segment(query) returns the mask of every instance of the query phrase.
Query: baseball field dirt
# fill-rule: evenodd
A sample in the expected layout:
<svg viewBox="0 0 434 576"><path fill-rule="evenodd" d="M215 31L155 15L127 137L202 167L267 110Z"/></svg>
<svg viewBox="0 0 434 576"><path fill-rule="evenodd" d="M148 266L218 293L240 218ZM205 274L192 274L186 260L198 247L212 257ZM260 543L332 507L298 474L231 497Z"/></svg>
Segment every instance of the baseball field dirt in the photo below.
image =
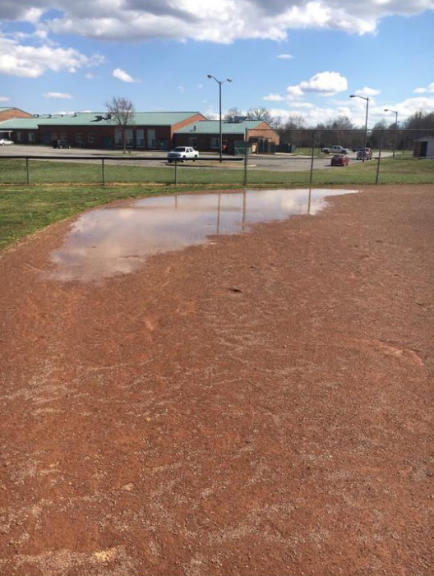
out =
<svg viewBox="0 0 434 576"><path fill-rule="evenodd" d="M154 256L133 272L94 282L61 281L53 277L52 251L59 247L72 222L57 223L3 252L0 258L1 351L0 410L0 572L1 576L430 576L433 572L429 509L432 479L430 452L434 358L434 186L363 187L360 193L333 197L320 214L255 225L249 233L215 238L205 244Z"/></svg>

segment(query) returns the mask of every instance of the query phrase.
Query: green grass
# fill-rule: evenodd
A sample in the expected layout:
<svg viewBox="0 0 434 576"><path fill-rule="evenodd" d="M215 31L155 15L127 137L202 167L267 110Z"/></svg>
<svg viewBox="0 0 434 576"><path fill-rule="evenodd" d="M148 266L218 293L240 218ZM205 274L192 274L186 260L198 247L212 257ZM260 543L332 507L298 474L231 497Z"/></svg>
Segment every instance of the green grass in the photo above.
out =
<svg viewBox="0 0 434 576"><path fill-rule="evenodd" d="M296 148L295 152L291 153L293 157L294 156L311 156L312 148L310 147L296 147ZM322 155L321 152L321 148L319 147L315 147L314 150L314 156L318 156Z"/></svg>
<svg viewBox="0 0 434 576"><path fill-rule="evenodd" d="M107 165L106 170L106 181L113 183L105 187L101 186L101 165L95 164L37 161L31 161L31 186L24 185L26 178L24 160L0 160L0 249L48 225L79 213L88 208L119 199L182 191L240 188L243 183L243 167L230 169L226 168L207 168L187 165L178 167L178 188L173 187L174 167L151 167ZM387 158L381 161L379 184L413 184L434 183L434 160L398 159ZM352 166L315 170L313 174L313 186L357 186L375 183L377 162L373 160L365 163L358 163ZM309 172L289 172L265 170L250 170L248 176L248 186L252 188L277 187L304 187L309 185Z"/></svg>
<svg viewBox="0 0 434 576"><path fill-rule="evenodd" d="M37 161L33 159L30 163L30 184L66 183L77 184L100 184L102 180L101 163ZM221 167L213 164L193 163L178 166L178 183L193 184L243 185L243 164L233 162L230 169L226 163ZM432 160L420 160L412 158L386 158L381 160L380 175L380 183L420 183L433 182L434 165ZM173 166L150 167L145 166L122 165L108 160L105 165L105 179L107 183L148 183L173 184L175 171ZM360 162L348 167L314 171L314 180L317 184L366 183L375 183L377 161L373 160L365 163ZM290 172L267 170L249 170L249 184L297 185L309 183L309 174L305 172ZM0 159L0 184L12 184L21 185L26 183L25 161L20 159Z"/></svg>
<svg viewBox="0 0 434 576"><path fill-rule="evenodd" d="M381 159L378 184L427 184L434 183L434 160L419 160L414 158L402 160L390 158ZM352 184L356 185L365 184L375 184L376 180L377 164L377 159L365 162L361 162L348 167L338 167L331 169L314 171L314 185L329 185Z"/></svg>

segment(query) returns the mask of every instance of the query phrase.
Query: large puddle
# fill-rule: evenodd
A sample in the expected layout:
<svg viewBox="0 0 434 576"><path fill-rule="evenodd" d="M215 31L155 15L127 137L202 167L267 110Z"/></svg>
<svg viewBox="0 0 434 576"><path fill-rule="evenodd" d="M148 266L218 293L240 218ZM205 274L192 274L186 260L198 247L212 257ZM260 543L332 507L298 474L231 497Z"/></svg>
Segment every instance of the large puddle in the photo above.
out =
<svg viewBox="0 0 434 576"><path fill-rule="evenodd" d="M339 195L356 191L353 190L301 189L297 190L280 189L276 190L250 190L238 193L222 193L181 195L149 198L129 202L123 205L92 210L79 217L72 225L61 247L51 254L51 260L56 266L50 277L64 281L95 281L121 274L131 273L141 267L149 256L159 253L176 250L206 242L209 237L222 234L235 234L244 232L251 224L285 219L293 215L314 214L324 207L326 196Z"/></svg>

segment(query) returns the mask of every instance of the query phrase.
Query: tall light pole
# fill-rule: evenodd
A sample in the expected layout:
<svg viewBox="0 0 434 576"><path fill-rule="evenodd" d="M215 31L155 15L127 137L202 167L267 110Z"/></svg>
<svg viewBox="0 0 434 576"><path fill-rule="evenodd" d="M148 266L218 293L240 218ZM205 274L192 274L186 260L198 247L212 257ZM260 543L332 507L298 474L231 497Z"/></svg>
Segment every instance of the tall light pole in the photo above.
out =
<svg viewBox="0 0 434 576"><path fill-rule="evenodd" d="M218 83L219 87L219 150L220 162L222 162L222 118L221 97L221 88L223 83L227 82L231 83L233 79L227 78L224 80L219 80L213 75L209 74L207 76L209 79L213 79Z"/></svg>
<svg viewBox="0 0 434 576"><path fill-rule="evenodd" d="M384 109L385 112L391 112L395 114L395 136L394 141L393 158L395 158L395 153L397 141L398 120L398 111L393 110L389 109Z"/></svg>
<svg viewBox="0 0 434 576"><path fill-rule="evenodd" d="M364 138L363 155L362 160L364 163L365 159L366 153L367 133L368 115L369 100L369 97L365 97L360 95L355 94L351 94L349 98L358 98L362 99L366 101L366 108L365 125Z"/></svg>

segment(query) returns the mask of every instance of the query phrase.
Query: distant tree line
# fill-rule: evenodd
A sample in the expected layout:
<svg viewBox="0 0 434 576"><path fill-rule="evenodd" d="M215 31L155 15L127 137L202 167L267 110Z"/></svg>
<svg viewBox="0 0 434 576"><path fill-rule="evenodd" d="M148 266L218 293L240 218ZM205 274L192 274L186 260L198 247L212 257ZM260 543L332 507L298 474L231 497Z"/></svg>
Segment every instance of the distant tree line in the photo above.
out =
<svg viewBox="0 0 434 576"><path fill-rule="evenodd" d="M284 122L279 118L272 117L268 110L264 108L254 108L243 114L238 108L231 108L225 116L225 120L236 122L242 120L262 120L269 123L279 134L282 146L290 144L300 147L310 147L312 143L312 134L315 134L315 145L321 147L334 144L340 144L353 150L362 146L364 135L364 129L355 126L347 116L341 116L326 122L318 123L314 126L307 128L304 118L300 115L292 115ZM421 110L409 117L397 127L394 122L389 123L384 120L376 123L368 132L368 138L367 145L377 149L380 145L384 148L406 149L411 148L415 139L429 134L434 136L434 112L425 113Z"/></svg>

